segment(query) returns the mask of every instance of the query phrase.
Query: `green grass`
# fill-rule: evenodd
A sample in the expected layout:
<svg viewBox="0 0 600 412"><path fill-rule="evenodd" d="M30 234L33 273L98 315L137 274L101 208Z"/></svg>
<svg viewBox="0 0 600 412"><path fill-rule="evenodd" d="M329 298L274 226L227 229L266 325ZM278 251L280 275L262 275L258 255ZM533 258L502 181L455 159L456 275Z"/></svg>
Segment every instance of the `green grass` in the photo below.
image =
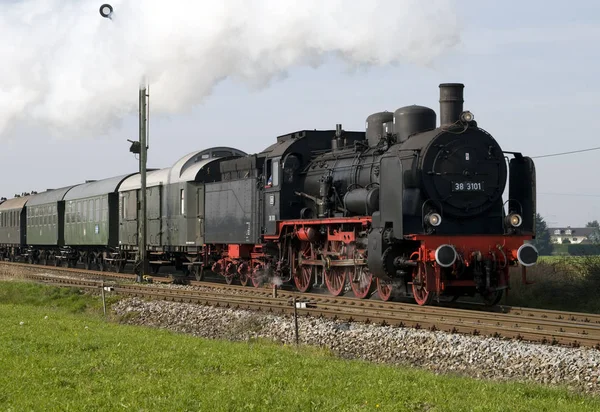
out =
<svg viewBox="0 0 600 412"><path fill-rule="evenodd" d="M98 299L91 299L80 291L74 288L69 288L47 287L34 283L20 282L0 282L0 303L9 304L19 304L42 307L50 309L55 309L60 308L61 312L74 313L81 313L100 314L102 311L102 302ZM113 296L106 296L107 306L118 299Z"/></svg>
<svg viewBox="0 0 600 412"><path fill-rule="evenodd" d="M451 376L438 376L424 371L336 359L327 350L287 347L265 342L236 343L206 340L155 329L121 325L104 320L98 313L99 299L60 289L10 282L0 282L0 411L66 411L83 410L106 411L127 410L192 411L282 410L289 411L326 410L460 411L464 410L581 411L600 409L600 399L574 394L566 390L516 383L498 383Z"/></svg>

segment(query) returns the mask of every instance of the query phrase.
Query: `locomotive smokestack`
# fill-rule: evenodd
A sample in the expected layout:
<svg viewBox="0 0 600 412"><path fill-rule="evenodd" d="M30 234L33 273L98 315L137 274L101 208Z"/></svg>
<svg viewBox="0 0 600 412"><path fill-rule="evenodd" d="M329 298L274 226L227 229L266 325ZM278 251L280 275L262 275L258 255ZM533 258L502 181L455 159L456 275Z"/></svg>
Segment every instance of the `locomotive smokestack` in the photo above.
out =
<svg viewBox="0 0 600 412"><path fill-rule="evenodd" d="M463 111L463 105L464 101L463 94L464 84L458 83L445 83L439 85L440 91L440 120L441 126L449 125L454 123L460 119L460 115Z"/></svg>

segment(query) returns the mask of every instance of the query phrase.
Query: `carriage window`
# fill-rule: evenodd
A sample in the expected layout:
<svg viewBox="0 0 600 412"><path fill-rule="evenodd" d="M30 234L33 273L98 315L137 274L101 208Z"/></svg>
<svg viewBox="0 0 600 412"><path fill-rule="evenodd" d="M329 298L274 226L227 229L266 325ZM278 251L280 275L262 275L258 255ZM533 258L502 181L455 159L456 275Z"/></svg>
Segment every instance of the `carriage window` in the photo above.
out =
<svg viewBox="0 0 600 412"><path fill-rule="evenodd" d="M185 191L186 190L182 189L180 191L180 210L182 215L186 214L185 213Z"/></svg>
<svg viewBox="0 0 600 412"><path fill-rule="evenodd" d="M215 158L220 157L224 157L231 156L232 155L231 151L225 151L219 150L217 151L213 151L212 153L212 157Z"/></svg>

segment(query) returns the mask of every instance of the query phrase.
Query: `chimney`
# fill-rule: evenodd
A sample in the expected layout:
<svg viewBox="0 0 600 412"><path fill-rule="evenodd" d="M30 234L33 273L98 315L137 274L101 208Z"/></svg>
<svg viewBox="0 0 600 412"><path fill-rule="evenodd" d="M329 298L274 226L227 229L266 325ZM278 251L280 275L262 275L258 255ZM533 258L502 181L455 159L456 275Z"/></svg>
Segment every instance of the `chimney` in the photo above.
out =
<svg viewBox="0 0 600 412"><path fill-rule="evenodd" d="M440 118L441 126L447 126L456 122L460 119L460 115L463 111L463 102L464 104L463 94L464 84L458 83L444 83L439 85L440 91Z"/></svg>

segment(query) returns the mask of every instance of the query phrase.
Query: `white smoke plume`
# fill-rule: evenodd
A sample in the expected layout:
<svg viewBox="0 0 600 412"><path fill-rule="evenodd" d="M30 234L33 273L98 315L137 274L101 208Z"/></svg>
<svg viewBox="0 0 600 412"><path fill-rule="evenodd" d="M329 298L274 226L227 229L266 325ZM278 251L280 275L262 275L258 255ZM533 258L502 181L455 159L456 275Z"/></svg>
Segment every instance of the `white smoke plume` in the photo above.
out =
<svg viewBox="0 0 600 412"><path fill-rule="evenodd" d="M17 123L38 124L61 136L86 136L107 131L124 117L137 111L137 88L145 78L150 83L152 112L170 114L186 110L203 101L217 83L226 78L241 80L254 88L266 87L274 79L284 76L287 69L303 65L317 66L328 56L335 55L352 67L393 64L406 62L428 66L437 56L459 43L459 26L454 6L447 0L388 0L216 0L212 1L194 0L23 0L3 3L0 21L0 136ZM113 20L100 17L99 8L106 1L114 7Z"/></svg>

